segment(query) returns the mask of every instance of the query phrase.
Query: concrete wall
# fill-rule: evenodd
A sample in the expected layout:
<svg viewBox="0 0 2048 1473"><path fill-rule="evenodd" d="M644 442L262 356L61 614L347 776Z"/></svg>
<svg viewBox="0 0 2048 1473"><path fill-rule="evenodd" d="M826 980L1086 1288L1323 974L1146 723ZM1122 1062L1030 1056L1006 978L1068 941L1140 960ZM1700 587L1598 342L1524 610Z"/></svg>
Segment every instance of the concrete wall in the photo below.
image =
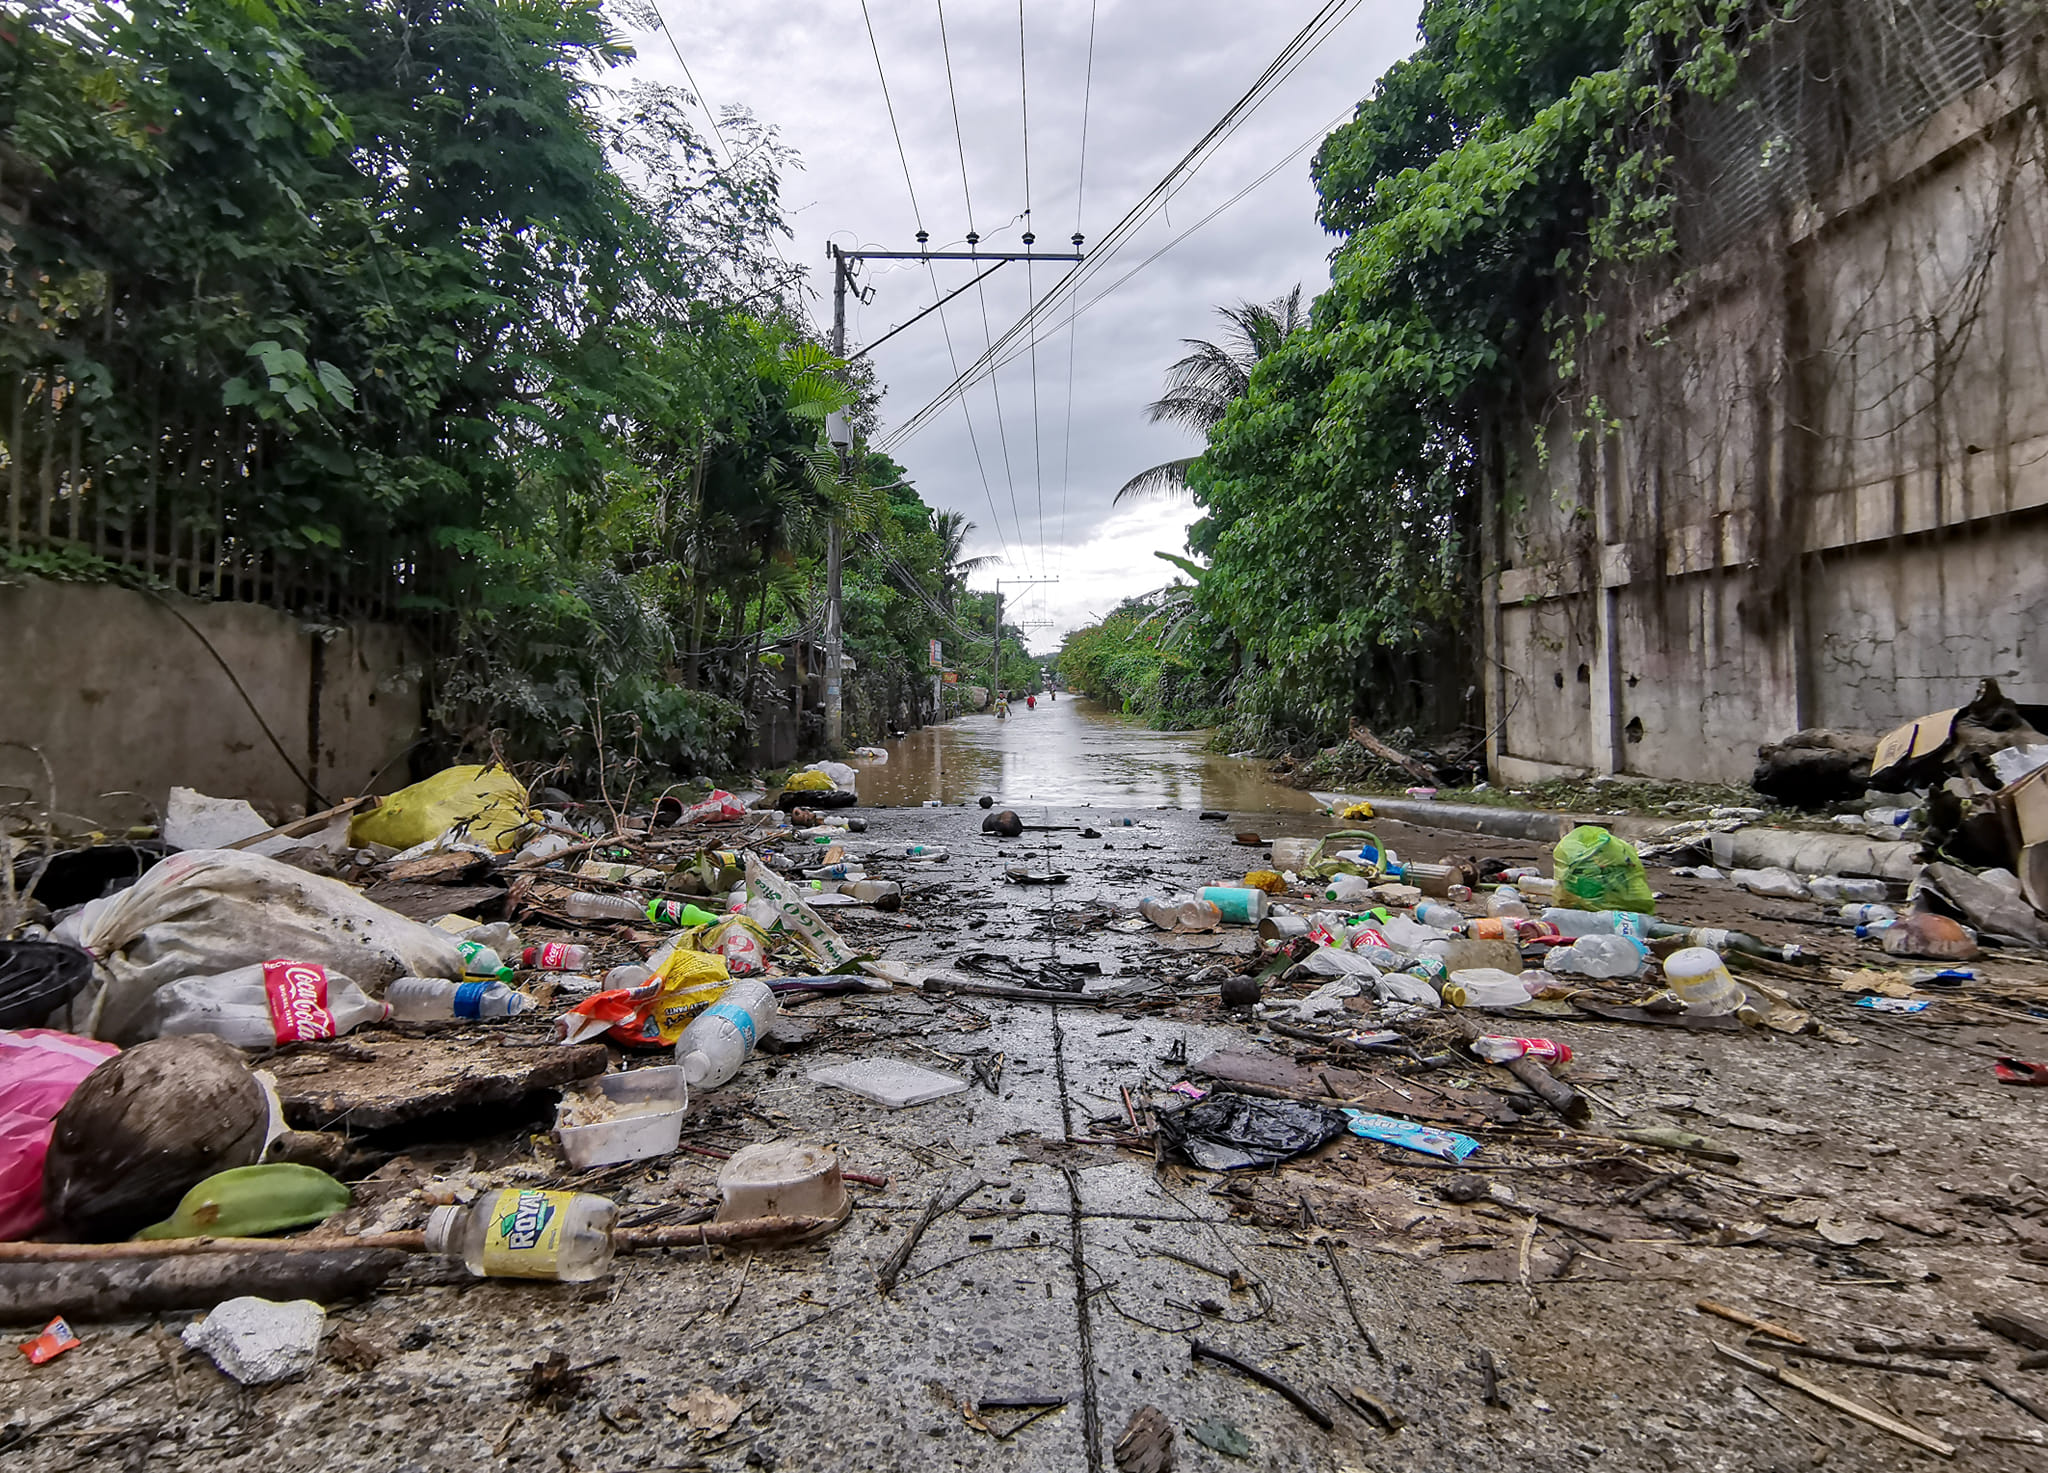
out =
<svg viewBox="0 0 2048 1473"><path fill-rule="evenodd" d="M1502 430L1486 513L1488 700L1494 770L1510 781L1553 768L1702 780L1747 780L1758 744L1813 724L1883 730L1919 713L1967 702L1980 678L1994 675L2017 701L2048 701L2048 177L2034 56L2024 57L1839 173L1831 186L1673 284L1618 293L1614 325L1588 348L1584 380L1544 396ZM1587 434L1589 394L1598 394L1606 430Z"/></svg>
<svg viewBox="0 0 2048 1473"><path fill-rule="evenodd" d="M422 658L399 629L377 625L350 626L322 641L293 617L251 604L198 602L175 595L156 597L112 586L28 579L0 586L0 814L26 796L44 806L46 782L37 757L8 742L37 748L53 769L60 809L105 825L136 822L159 810L174 783L219 796L245 797L268 815L306 805L309 795L207 648L209 642L226 662L290 757L332 802L367 791L390 791L410 778L401 755L422 730ZM205 643L172 612L173 605L205 638Z"/></svg>

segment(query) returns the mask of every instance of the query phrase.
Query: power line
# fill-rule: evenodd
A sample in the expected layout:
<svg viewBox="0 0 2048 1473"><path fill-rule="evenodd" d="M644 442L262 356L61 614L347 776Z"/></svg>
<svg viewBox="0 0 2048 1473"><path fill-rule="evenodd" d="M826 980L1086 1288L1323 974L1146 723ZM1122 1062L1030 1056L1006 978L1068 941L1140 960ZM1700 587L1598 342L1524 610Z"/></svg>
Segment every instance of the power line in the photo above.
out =
<svg viewBox="0 0 2048 1473"><path fill-rule="evenodd" d="M1032 200L1028 97L1028 72L1024 0L1018 0L1018 22L1020 81L1020 105L1023 158L1025 231L1022 238L1028 250L1034 238L1031 220ZM1034 343L1030 359L1036 514L1041 576L1046 572L1043 495L1042 421L1040 412L1038 368ZM1036 301L1033 264L1026 260L1027 301Z"/></svg>
<svg viewBox="0 0 2048 1473"><path fill-rule="evenodd" d="M1073 418L1073 396L1077 339L1077 313L1070 297L1069 352L1058 543L1064 549L1064 530L1071 471L1071 437ZM1091 0L1089 36L1084 81L1084 101L1081 123L1075 226L1076 238L1081 234L1085 186L1088 128L1092 95L1092 68L1097 14L1096 0Z"/></svg>
<svg viewBox="0 0 2048 1473"><path fill-rule="evenodd" d="M969 227L967 238L970 248L978 244L979 236L975 228L970 185L954 76L950 60L950 47L943 9L943 0L935 0L942 40L942 51L955 130L963 193ZM1013 525L1019 536L1020 552L1024 541L1020 508L1017 503L1013 466L1007 444L1006 419L1002 407L998 380L991 374L989 381L995 408L1009 500L1012 508ZM984 286L977 284L977 295L984 328L984 358L993 345L994 337ZM1001 535L1000 519L990 495L991 510L996 519L999 539ZM963 377L954 358L955 382ZM966 400L963 393L960 399L965 410ZM933 279L935 294L937 290L934 272Z"/></svg>
<svg viewBox="0 0 2048 1473"><path fill-rule="evenodd" d="M1130 241L1132 236L1303 63L1355 12L1362 0L1325 0L1312 17L1279 52L1241 96L1127 212L1098 243L1088 261L1067 272L967 369L965 376L943 390L886 438L882 448L899 443L924 427L949 398L963 391L974 379L991 372L1003 352L1021 336L1036 329L1078 285Z"/></svg>
<svg viewBox="0 0 2048 1473"><path fill-rule="evenodd" d="M918 229L922 231L923 225L905 149L895 113L867 1L860 0L863 15L873 54L889 120Z"/></svg>

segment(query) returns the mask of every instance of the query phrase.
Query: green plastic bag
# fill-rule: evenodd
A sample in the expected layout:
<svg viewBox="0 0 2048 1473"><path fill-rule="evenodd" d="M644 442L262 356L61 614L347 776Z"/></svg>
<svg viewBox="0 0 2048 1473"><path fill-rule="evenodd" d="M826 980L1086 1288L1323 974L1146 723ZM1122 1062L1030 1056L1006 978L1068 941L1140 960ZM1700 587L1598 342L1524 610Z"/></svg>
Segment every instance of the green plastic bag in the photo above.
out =
<svg viewBox="0 0 2048 1473"><path fill-rule="evenodd" d="M296 1163L273 1163L230 1169L206 1178L188 1191L171 1217L134 1235L138 1241L201 1237L255 1237L320 1222L351 1205L351 1189L324 1172Z"/></svg>
<svg viewBox="0 0 2048 1473"><path fill-rule="evenodd" d="M1643 865L1634 847L1602 827L1582 824L1564 836L1554 848L1555 899L1557 906L1591 911L1616 910L1653 914L1656 908Z"/></svg>

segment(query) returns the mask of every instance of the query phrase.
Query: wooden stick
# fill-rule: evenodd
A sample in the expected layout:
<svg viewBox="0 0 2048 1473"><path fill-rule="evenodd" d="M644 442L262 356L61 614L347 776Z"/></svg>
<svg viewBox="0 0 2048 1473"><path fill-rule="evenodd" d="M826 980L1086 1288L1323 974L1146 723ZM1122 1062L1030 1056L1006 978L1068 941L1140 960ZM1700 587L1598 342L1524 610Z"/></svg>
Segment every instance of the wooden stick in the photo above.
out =
<svg viewBox="0 0 2048 1473"><path fill-rule="evenodd" d="M992 983L973 982L948 976L927 978L922 985L922 991L928 995L955 993L1010 1001L1097 1007L1106 1005L1114 999L1079 992L1068 992Z"/></svg>
<svg viewBox="0 0 2048 1473"><path fill-rule="evenodd" d="M1325 1256L1339 1284L1345 1302L1355 1325L1362 1337L1370 1354L1376 1362L1384 1363L1384 1357L1373 1334L1364 1321L1355 1299L1352 1289L1337 1257L1333 1242L1327 1238L1321 1241Z"/></svg>
<svg viewBox="0 0 2048 1473"><path fill-rule="evenodd" d="M1760 1332L1795 1345L1805 1346L1808 1342L1805 1337L1773 1322L1756 1318L1712 1299L1702 1299L1696 1302L1696 1309L1700 1312L1716 1316L1751 1330Z"/></svg>
<svg viewBox="0 0 2048 1473"><path fill-rule="evenodd" d="M2001 1380L1988 1371L1980 1371L1982 1382L2041 1421L2048 1422L2048 1410L2041 1404L2008 1383Z"/></svg>
<svg viewBox="0 0 2048 1473"><path fill-rule="evenodd" d="M336 818L346 814L353 814L366 806L374 806L381 800L371 797L358 797L349 799L332 807L274 827L265 831L219 846L227 850L240 850L277 838L298 838L317 831Z"/></svg>
<svg viewBox="0 0 2048 1473"><path fill-rule="evenodd" d="M1709 1339L1716 1352L1746 1368L1765 1375L1778 1383L1800 1391L1855 1418L1944 1457L1952 1457L1956 1449L1953 1445L1811 1381L1798 1374L1745 1354L1732 1347Z"/></svg>
<svg viewBox="0 0 2048 1473"><path fill-rule="evenodd" d="M837 1225L844 1219L818 1216L773 1216L720 1222L616 1230L613 1236L615 1247L625 1253L664 1248L731 1245L743 1243L764 1243L807 1236Z"/></svg>
<svg viewBox="0 0 2048 1473"><path fill-rule="evenodd" d="M1808 1346L1795 1349L1779 1346L1772 1337L1753 1334L1746 1343L1757 1348L1774 1350L1791 1357L1822 1361L1849 1367L1913 1375L1946 1380L1953 1376L1949 1367L1916 1365L1844 1354Z"/></svg>
<svg viewBox="0 0 2048 1473"><path fill-rule="evenodd" d="M1334 1430L1334 1419L1299 1391L1281 1379L1226 1352L1195 1339L1191 1344L1191 1358L1210 1360L1234 1370L1284 1397L1324 1430Z"/></svg>
<svg viewBox="0 0 2048 1473"><path fill-rule="evenodd" d="M948 1197L944 1190L935 1193L918 1220L909 1231L904 1240L886 1262L878 1275L879 1291L886 1296L892 1291L925 1231L940 1217L960 1206L966 1199L987 1184L978 1176L968 1185Z"/></svg>

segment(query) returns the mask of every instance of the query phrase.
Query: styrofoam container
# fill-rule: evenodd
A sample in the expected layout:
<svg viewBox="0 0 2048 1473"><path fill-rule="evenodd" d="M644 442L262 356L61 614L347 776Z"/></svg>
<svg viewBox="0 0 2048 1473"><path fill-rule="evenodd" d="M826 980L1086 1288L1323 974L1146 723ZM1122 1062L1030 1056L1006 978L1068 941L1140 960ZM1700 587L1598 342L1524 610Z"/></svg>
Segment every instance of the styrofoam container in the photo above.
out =
<svg viewBox="0 0 2048 1473"><path fill-rule="evenodd" d="M723 1221L782 1216L808 1216L839 1219L851 1209L838 1158L830 1148L792 1139L751 1144L734 1153L717 1174L722 1200L715 1219Z"/></svg>
<svg viewBox="0 0 2048 1473"><path fill-rule="evenodd" d="M909 1107L966 1091L970 1087L967 1080L902 1061L880 1058L810 1070L807 1077L812 1081L842 1088L891 1108Z"/></svg>
<svg viewBox="0 0 2048 1473"><path fill-rule="evenodd" d="M639 1112L584 1125L556 1127L555 1136L571 1168L582 1170L659 1156L673 1152L678 1144L688 1096L687 1080L681 1066L661 1066L605 1075L594 1082L605 1098L621 1106L657 1106Z"/></svg>

